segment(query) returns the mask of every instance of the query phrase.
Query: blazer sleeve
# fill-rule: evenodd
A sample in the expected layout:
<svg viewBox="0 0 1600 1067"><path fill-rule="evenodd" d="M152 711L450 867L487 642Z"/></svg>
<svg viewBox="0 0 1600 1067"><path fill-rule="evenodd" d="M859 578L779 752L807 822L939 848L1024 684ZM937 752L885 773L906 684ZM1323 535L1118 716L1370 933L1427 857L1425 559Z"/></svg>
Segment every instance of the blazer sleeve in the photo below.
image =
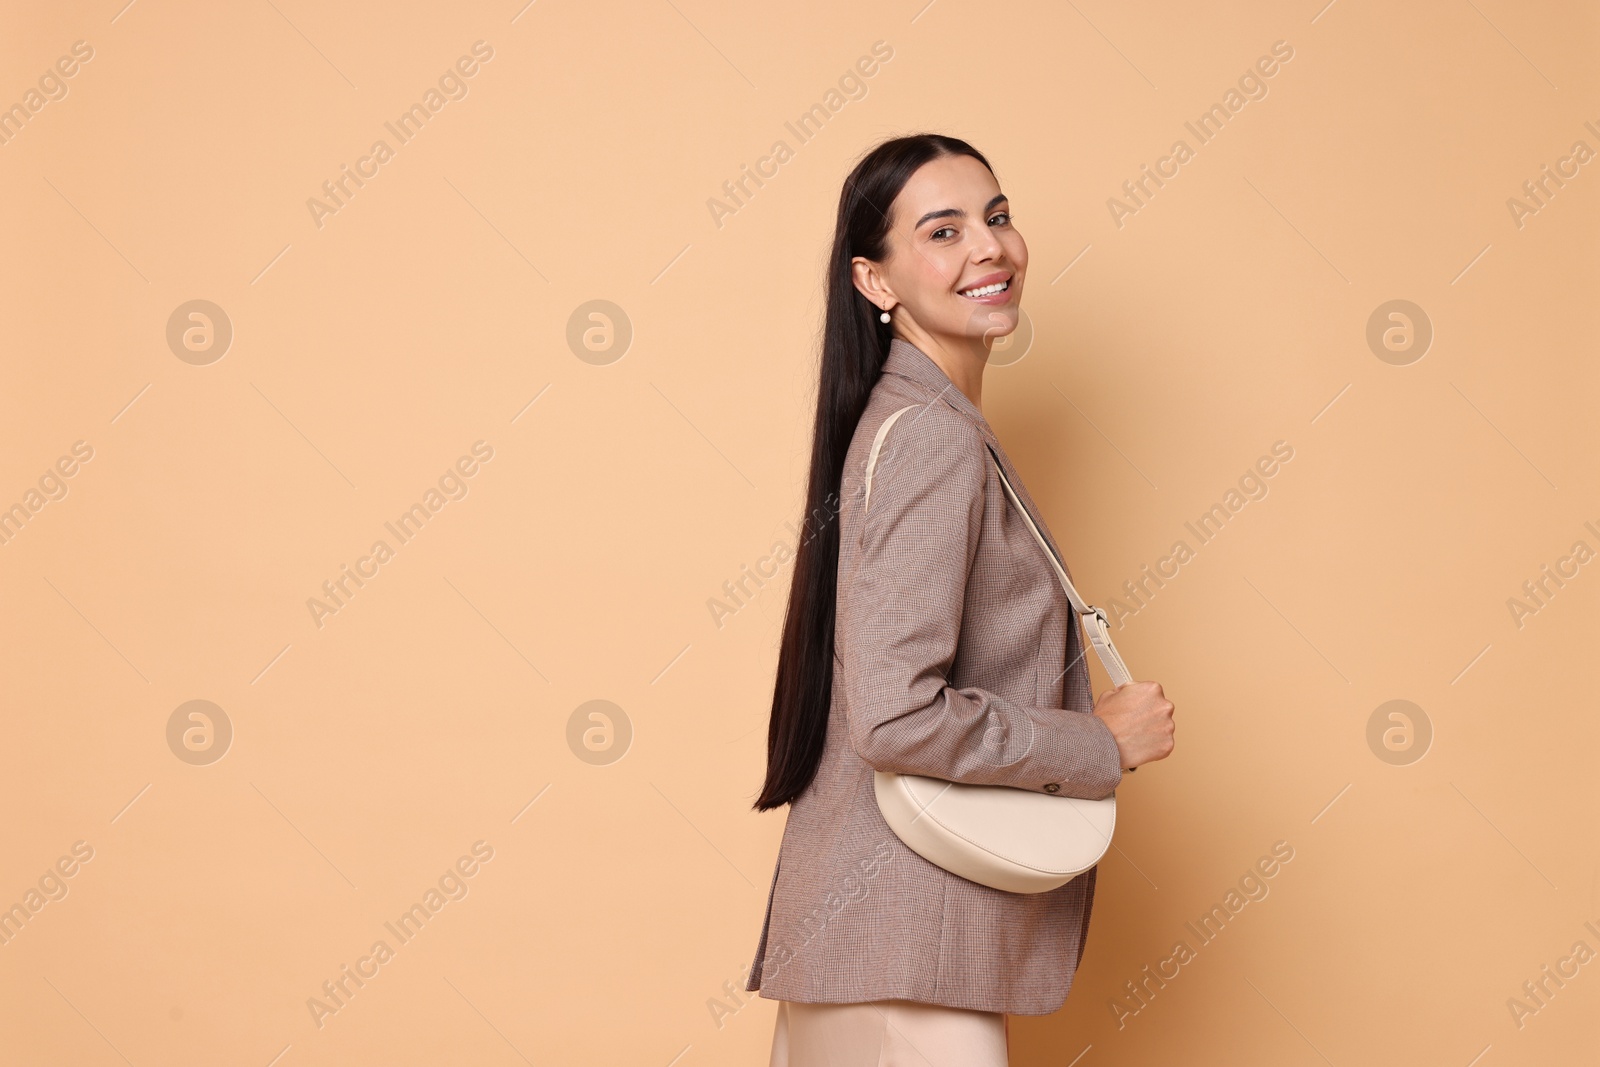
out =
<svg viewBox="0 0 1600 1067"><path fill-rule="evenodd" d="M953 687L948 680L962 626L968 576L979 548L988 474L988 449L976 427L956 413L931 407L909 412L894 425L880 453L849 574L841 572L838 591L840 651L849 737L859 756L877 770L915 774L968 784L992 784L1094 800L1110 795L1122 778L1121 758L1109 728L1093 713L1015 703L981 687ZM1004 605L996 605L995 625L1005 625Z"/></svg>

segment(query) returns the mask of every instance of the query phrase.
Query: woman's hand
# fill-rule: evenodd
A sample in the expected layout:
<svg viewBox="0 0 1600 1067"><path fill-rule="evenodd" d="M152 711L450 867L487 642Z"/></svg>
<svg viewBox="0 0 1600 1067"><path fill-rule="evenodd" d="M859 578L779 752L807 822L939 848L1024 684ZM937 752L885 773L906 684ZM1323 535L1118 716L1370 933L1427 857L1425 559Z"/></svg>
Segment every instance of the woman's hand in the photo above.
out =
<svg viewBox="0 0 1600 1067"><path fill-rule="evenodd" d="M1166 758L1174 748L1174 705L1164 697L1160 684L1153 681L1135 681L1101 694L1093 709L1111 731L1119 750L1124 769L1134 769L1142 764Z"/></svg>

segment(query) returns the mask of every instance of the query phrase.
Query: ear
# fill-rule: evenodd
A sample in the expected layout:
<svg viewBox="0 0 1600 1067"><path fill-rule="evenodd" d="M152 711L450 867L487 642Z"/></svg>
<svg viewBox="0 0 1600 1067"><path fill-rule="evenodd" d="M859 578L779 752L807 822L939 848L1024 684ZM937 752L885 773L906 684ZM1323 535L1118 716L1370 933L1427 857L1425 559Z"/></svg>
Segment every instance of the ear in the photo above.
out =
<svg viewBox="0 0 1600 1067"><path fill-rule="evenodd" d="M877 264L861 256L857 256L852 258L852 280L858 291L878 308L899 303L888 286Z"/></svg>

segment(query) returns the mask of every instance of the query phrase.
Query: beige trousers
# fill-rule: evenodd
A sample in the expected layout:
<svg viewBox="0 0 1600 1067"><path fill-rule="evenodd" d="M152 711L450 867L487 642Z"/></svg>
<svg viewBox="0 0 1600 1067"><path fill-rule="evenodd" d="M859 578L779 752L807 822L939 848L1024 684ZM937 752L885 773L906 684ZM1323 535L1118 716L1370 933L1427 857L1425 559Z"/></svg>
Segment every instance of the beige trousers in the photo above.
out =
<svg viewBox="0 0 1600 1067"><path fill-rule="evenodd" d="M779 1000L770 1067L1008 1067L1007 1017L1000 1013L947 1007L906 1000L888 1000L843 1004L815 1004Z"/></svg>

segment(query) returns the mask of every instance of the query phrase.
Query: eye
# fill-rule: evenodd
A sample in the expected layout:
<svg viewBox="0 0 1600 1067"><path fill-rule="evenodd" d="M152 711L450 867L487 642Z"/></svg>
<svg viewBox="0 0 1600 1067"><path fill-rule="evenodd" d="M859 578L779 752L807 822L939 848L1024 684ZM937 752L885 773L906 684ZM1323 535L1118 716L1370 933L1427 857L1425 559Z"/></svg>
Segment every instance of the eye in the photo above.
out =
<svg viewBox="0 0 1600 1067"><path fill-rule="evenodd" d="M1012 213L1009 210L998 212L990 217L988 221L989 225L996 225L996 220L1003 220L999 225L1010 225L1013 219ZM949 239L940 237L940 234L948 232L954 234L954 227L945 226L930 233L929 238L940 243Z"/></svg>

